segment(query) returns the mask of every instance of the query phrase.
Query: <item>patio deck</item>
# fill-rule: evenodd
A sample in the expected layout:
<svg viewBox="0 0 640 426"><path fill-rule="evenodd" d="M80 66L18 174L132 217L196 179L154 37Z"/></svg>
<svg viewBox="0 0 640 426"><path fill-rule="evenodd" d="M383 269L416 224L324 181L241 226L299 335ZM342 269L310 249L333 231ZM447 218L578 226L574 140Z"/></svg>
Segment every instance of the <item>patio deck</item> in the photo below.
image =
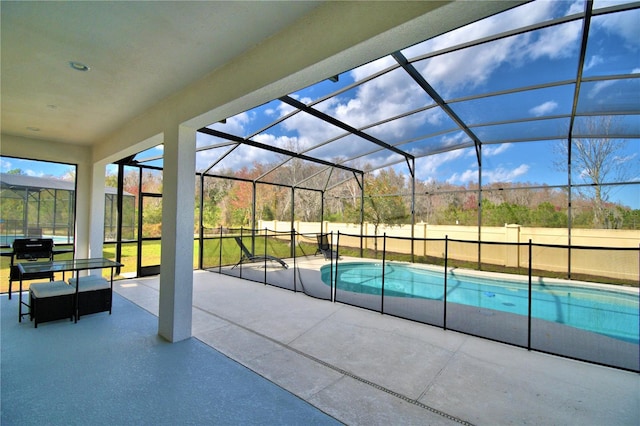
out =
<svg viewBox="0 0 640 426"><path fill-rule="evenodd" d="M131 423L268 424L331 424L337 421L350 425L415 424L526 424L635 425L640 417L640 375L633 373L542 354L345 305L314 299L305 295L205 271L195 271L194 280L193 339L171 345L163 342L156 335L159 282L157 277L119 281L113 285L119 295L137 304L129 303L116 294L113 315L99 314L84 317L75 325L66 321L47 323L34 330L30 323L17 324L15 303L2 296L2 424L29 424L45 419L48 424L70 423L118 423L118 419ZM98 413L83 408L102 400ZM63 370L50 370L58 363ZM167 377L153 378L157 372Z"/></svg>

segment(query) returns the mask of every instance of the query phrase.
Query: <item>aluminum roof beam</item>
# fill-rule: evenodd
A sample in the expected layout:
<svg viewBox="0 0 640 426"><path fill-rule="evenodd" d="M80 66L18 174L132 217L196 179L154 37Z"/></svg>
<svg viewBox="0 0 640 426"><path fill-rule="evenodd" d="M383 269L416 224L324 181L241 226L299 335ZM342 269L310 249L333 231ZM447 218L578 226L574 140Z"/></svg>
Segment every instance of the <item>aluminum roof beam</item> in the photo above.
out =
<svg viewBox="0 0 640 426"><path fill-rule="evenodd" d="M313 157L301 154L291 151L257 142L250 139L240 137L216 130L204 127L198 130L198 132L218 137L227 139L231 141L240 143L284 155L331 167L334 167L354 173L363 173L359 170L351 168Z"/></svg>
<svg viewBox="0 0 640 426"><path fill-rule="evenodd" d="M587 48L589 31L590 27L592 7L592 1L588 0L585 4L585 10L583 22L582 36L580 52L578 63L578 65L575 90L569 127L568 138L569 142L572 139L576 113L578 108L580 90L581 86L584 63Z"/></svg>
<svg viewBox="0 0 640 426"><path fill-rule="evenodd" d="M467 135L474 143L477 157L478 165L481 166L481 156L480 151L482 143L475 134L466 124L451 108L438 93L424 78L401 52L396 52L391 55L400 65L414 80L440 107Z"/></svg>
<svg viewBox="0 0 640 426"><path fill-rule="evenodd" d="M357 129L322 112L310 107L299 101L289 96L285 96L278 99L291 106L307 113L326 122L344 130L350 133L400 155L408 159L414 157L408 153Z"/></svg>

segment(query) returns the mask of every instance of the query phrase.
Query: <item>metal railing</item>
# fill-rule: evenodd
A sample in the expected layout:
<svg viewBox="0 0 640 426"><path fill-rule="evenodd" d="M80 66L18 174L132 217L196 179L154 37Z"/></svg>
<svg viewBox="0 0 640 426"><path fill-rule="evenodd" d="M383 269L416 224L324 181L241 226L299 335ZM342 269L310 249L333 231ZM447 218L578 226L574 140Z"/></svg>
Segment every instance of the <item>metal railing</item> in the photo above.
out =
<svg viewBox="0 0 640 426"><path fill-rule="evenodd" d="M640 372L640 335L638 328L640 313L638 290L640 286L640 247L583 247L528 243L507 243L442 239L432 239L333 233L326 234L331 248L327 257L318 249L318 235L240 228L220 230L217 235L204 238L201 267L208 270L306 294L313 297L351 305L398 317L542 352L632 371ZM566 255L571 262L566 271L546 268L550 263L546 260ZM591 259L608 258L609 270L590 269L591 264L602 264ZM243 254L236 238L241 240L254 257L242 259ZM417 252L442 254L416 256ZM284 260L287 269L273 258ZM567 280L568 270L572 270L571 280ZM470 257L471 252L483 254Z"/></svg>

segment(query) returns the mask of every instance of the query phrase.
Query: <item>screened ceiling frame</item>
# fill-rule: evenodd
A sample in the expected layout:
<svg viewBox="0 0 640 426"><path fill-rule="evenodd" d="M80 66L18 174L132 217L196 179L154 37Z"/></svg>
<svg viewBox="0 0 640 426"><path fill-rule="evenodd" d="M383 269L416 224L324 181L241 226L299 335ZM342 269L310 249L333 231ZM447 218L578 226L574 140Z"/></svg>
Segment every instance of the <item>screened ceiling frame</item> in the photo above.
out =
<svg viewBox="0 0 640 426"><path fill-rule="evenodd" d="M242 144L263 149L288 157L253 180L254 188L255 184L296 158L325 166L325 168L289 185L292 190L292 207L295 188L305 189L301 185L330 170L321 191L324 200L324 193L355 177L361 191L361 217L364 209L365 190L364 174L406 162L411 180L411 222L415 224L415 200L416 194L415 159L450 151L474 147L478 169L477 198L478 206L478 224L482 224L482 144L495 144L557 140L572 141L576 117L606 115L637 115L639 111L589 112L578 114L581 83L633 78L639 78L634 74L582 78L592 15L600 15L639 8L639 3L602 8L594 13L592 1L587 0L583 12L499 33L408 59L400 50L389 54L397 63L308 103L303 103L292 95L285 95L277 99L294 109L244 138L205 127L198 131L227 140L214 146L219 147L225 144L235 144L224 155L206 169L206 174L225 157ZM583 22L579 54L575 79L567 79L448 99L444 98L414 66L416 62L519 35L579 20ZM431 100L427 105L357 128L319 110L315 106L384 75L399 68L403 70ZM461 118L451 106L463 102L572 85L574 91L571 113L490 121L470 124ZM252 138L300 113L305 113L345 132L297 152L257 142ZM390 143L369 134L366 130L435 108L447 115L454 125L426 135L414 136L407 140ZM492 126L555 120L566 118L569 122L567 134L515 137L484 141L472 130ZM351 135L372 143L374 148L346 158L330 161L312 155L312 151ZM456 132L462 132L468 140L454 145L423 150L421 155L399 148L405 145ZM357 170L345 164L384 151L399 155L402 159L391 159L375 166L364 165L367 170ZM354 175L329 186L333 172L336 168L349 171ZM568 185L545 185L544 188L563 188L568 190L570 211L572 186L570 165L571 155L569 150ZM478 240L481 241L481 226L478 226ZM478 262L482 253L478 249ZM503 188L486 188L492 190L500 190ZM620 135L625 138L638 136ZM585 135L592 138L600 135Z"/></svg>
<svg viewBox="0 0 640 426"><path fill-rule="evenodd" d="M489 126L530 122L566 118L570 119L570 131L565 135L554 135L551 139L571 139L573 135L573 127L576 117L583 116L614 115L636 115L639 111L592 112L578 113L579 88L582 82L590 82L638 78L637 74L629 74L583 78L582 74L587 46L591 16L596 16L640 8L639 2L592 10L592 1L585 2L585 11L516 29L506 31L408 59L399 51L390 54L398 63L380 70L365 78L306 104L288 95L278 98L282 102L291 106L295 109L244 138L205 127L197 131L225 139L231 143L245 144L291 157L281 162L262 175L258 180L263 178L292 159L297 158L323 165L330 169L335 167L355 173L370 172L401 163L403 160L386 162L362 171L344 165L363 157L387 150L402 156L409 169L409 174L413 175L412 159L429 156L445 152L474 146L479 168L482 164L481 150L482 144L498 144L502 143L550 140L548 136L540 137L510 138L483 142L472 129ZM449 99L444 99L417 70L412 64L419 61L515 36L571 22L583 19L583 28L577 74L575 79L563 80ZM355 128L346 123L328 115L313 107L318 104L350 90L401 67L427 94L434 101L430 104L359 128ZM455 113L450 105L461 102L555 87L575 84L574 101L571 114L559 114L550 116L532 117L468 124ZM300 112L304 112L346 132L309 147L300 152L291 151L253 141L252 138ZM389 143L365 133L367 129L434 108L440 108L457 126L394 143ZM377 145L374 149L332 162L307 154L312 151L350 135L354 135ZM456 131L464 132L469 137L469 142L427 151L421 155L402 150L400 146ZM618 135L622 138L636 138L640 136ZM580 137L600 137L604 135L580 135ZM206 169L209 171L222 160L219 160ZM304 182L310 178L305 176ZM295 182L291 185L295 186L299 183ZM325 190L330 188L325 185Z"/></svg>
<svg viewBox="0 0 640 426"><path fill-rule="evenodd" d="M639 74L602 75L587 77L583 76L592 17L640 9L640 1L593 10L593 0L586 0L584 11L501 32L409 58L402 53L406 48L387 54L395 63L330 93L304 103L294 93L282 96L276 99L294 109L247 135L240 136L207 127L200 128L197 132L222 139L216 143L196 148L196 152L228 147L219 158L195 174L203 178L207 177L227 179L252 183L254 189L253 222L255 228L256 184L263 184L291 188L291 218L293 227L295 190L300 189L322 193L322 212L326 193L354 178L360 190L361 226L364 222L365 174L403 163L407 165L411 181L411 193L389 194L384 195L411 197L411 221L415 223L415 196L473 192L478 194L478 241L482 241L481 231L482 215L482 193L507 190L536 189L562 190L567 192L569 217L569 245L571 245L571 197L574 189L592 187L596 184L573 184L571 168L571 142L573 138L593 138L640 139L640 134L586 134L578 133L575 127L577 118L595 116L640 116L639 109L607 111L584 110L579 113L581 84L640 78ZM582 20L579 53L575 78L564 79L463 96L445 98L414 65L418 62L524 34ZM482 146L536 141L568 141L568 184L530 186L482 187ZM426 105L358 127L353 126L322 111L315 106L401 68L406 74L427 96ZM495 120L469 123L456 112L455 106L464 102L489 99L493 97L530 92L572 85L573 93L570 113ZM474 148L478 167L478 181L472 189L429 190L416 194L415 160L421 158L467 148ZM335 136L295 151L258 142L254 138L299 113L310 115L341 131ZM261 149L286 157L255 178L249 179L211 173L214 168L242 145ZM390 142L366 132L370 129L434 109L450 119L451 126L399 141ZM482 138L475 131L485 127L549 121L567 120L566 130L552 134ZM313 151L339 141L351 135L372 144L372 149L366 149L350 157L329 160L313 155ZM295 159L306 161L322 166L311 174L291 183L265 181L268 176ZM386 161L353 167L348 164L385 151L400 156ZM466 136L454 145L427 144L427 140L458 132ZM323 174L327 175L320 188L304 185ZM336 182L331 182L335 170L347 171L350 176ZM601 186L638 185L638 181L598 183ZM402 148L425 140L425 146ZM162 156L137 161L137 163L159 160ZM337 75L328 79L334 82L340 81ZM478 248L478 263L482 256Z"/></svg>

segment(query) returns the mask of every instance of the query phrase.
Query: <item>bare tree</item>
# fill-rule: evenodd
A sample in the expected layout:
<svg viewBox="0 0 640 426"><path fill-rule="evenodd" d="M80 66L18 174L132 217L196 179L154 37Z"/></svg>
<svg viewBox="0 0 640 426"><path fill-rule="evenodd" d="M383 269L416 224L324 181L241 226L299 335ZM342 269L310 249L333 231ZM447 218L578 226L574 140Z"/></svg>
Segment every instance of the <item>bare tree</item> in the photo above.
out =
<svg viewBox="0 0 640 426"><path fill-rule="evenodd" d="M624 182L628 180L636 159L631 156L625 156L625 150L629 141L619 138L618 124L616 118L612 116L594 116L584 120L582 125L576 127L575 134L582 135L594 135L593 137L575 138L571 141L571 161L572 173L576 173L581 181L591 186L579 188L580 194L593 201L593 225L598 228L608 228L617 227L621 225L613 216L617 210L613 209L609 213L608 204L613 186L602 185L606 183ZM556 163L557 168L566 172L568 165L569 146L568 141L562 141L557 147L557 152L561 156Z"/></svg>

